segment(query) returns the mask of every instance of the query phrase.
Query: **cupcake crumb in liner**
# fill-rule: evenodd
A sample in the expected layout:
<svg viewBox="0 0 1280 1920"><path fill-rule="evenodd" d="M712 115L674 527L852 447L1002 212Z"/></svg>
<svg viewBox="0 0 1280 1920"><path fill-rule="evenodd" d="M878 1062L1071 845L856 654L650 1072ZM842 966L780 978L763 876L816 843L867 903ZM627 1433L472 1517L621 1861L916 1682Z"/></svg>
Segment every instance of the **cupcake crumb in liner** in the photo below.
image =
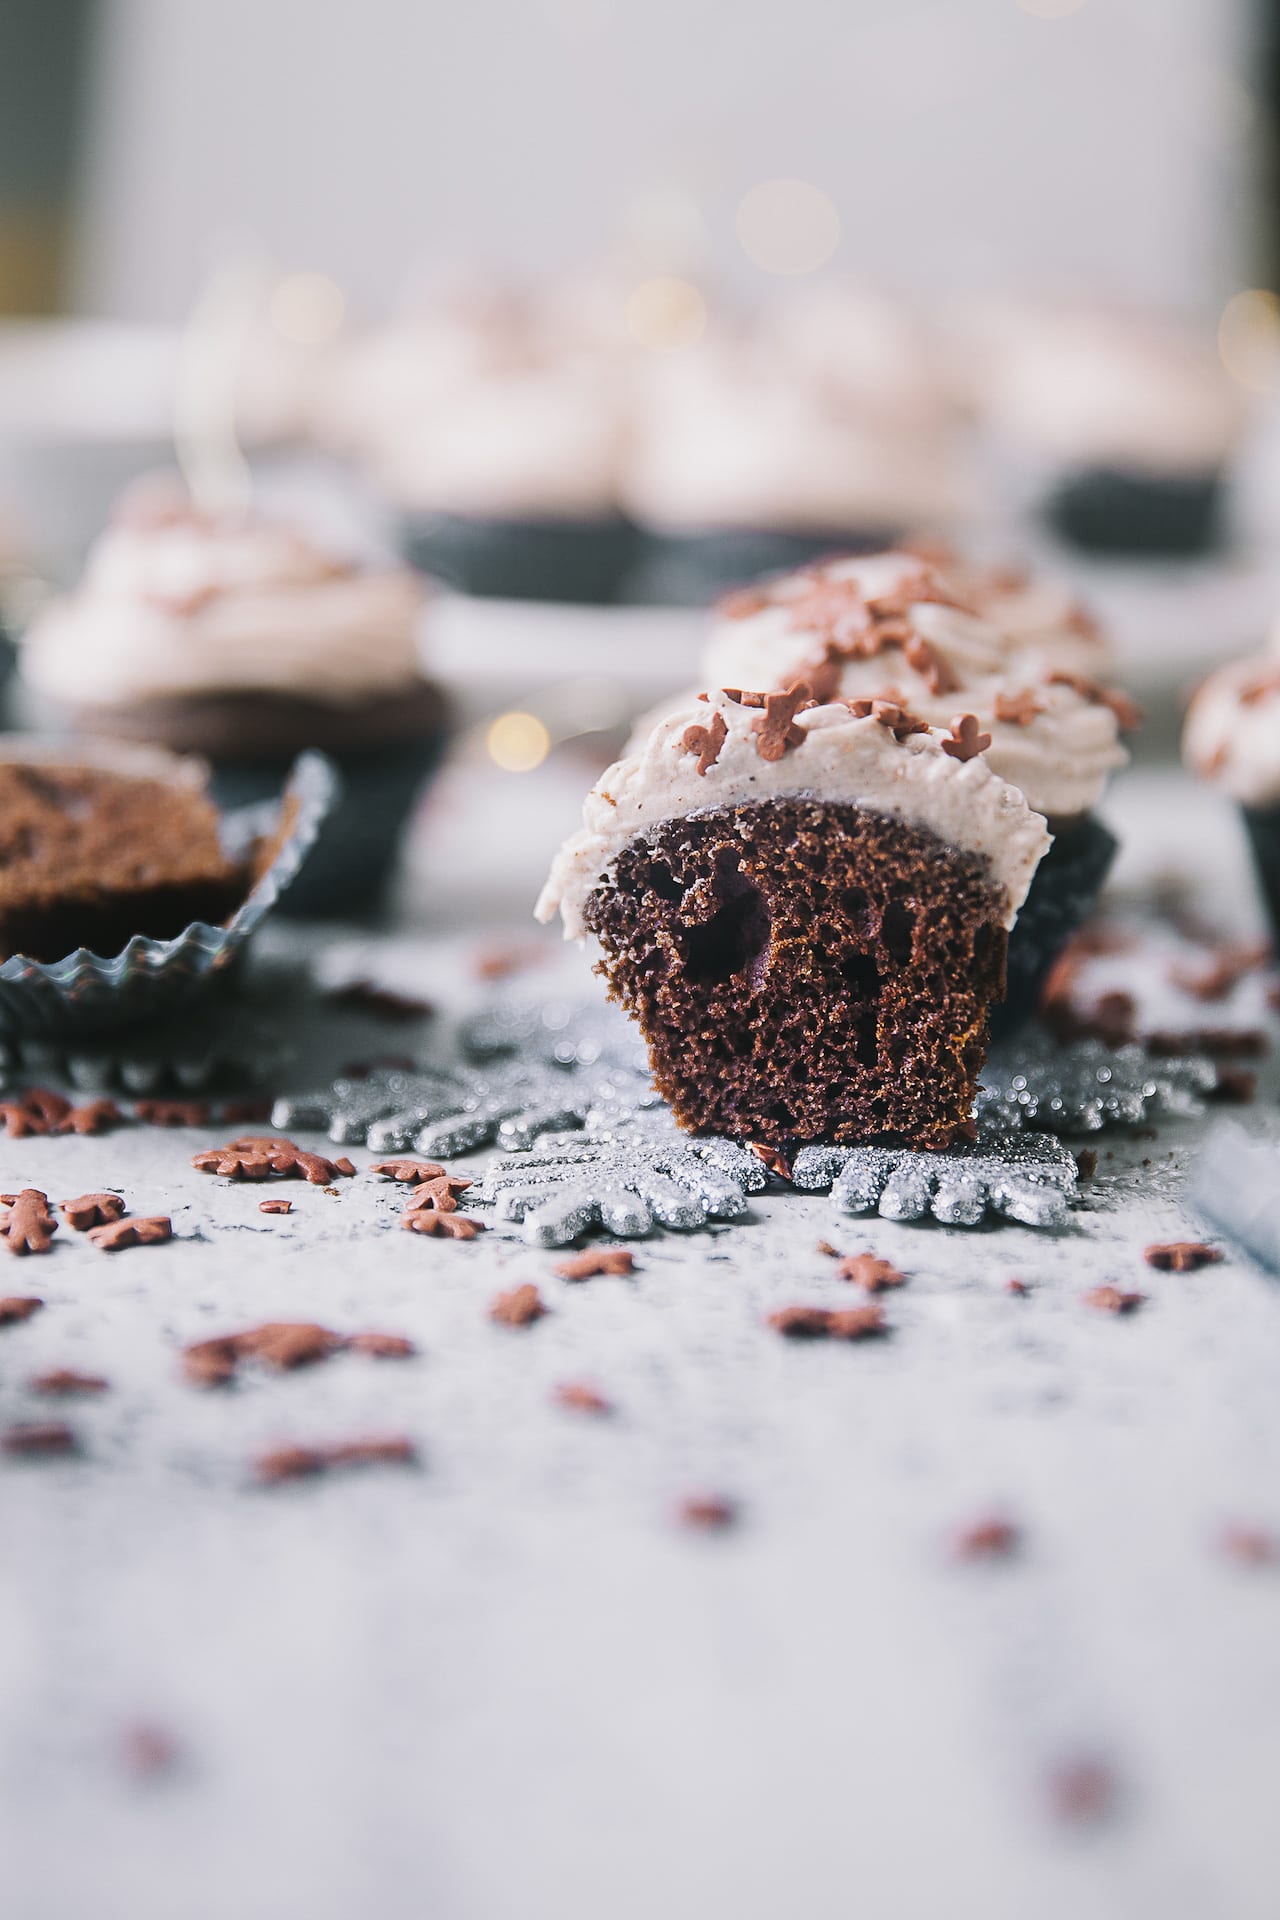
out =
<svg viewBox="0 0 1280 1920"><path fill-rule="evenodd" d="M107 958L82 948L55 962L39 962L18 954L0 963L0 1034L62 1034L119 1028L188 1006L227 978L252 935L303 866L337 797L340 783L335 769L323 755L310 751L296 759L278 803L248 808L222 816L222 838L227 853L250 862L251 884L246 898L224 925L195 921L170 940L136 936L118 953ZM21 742L8 757L88 764L187 784L204 783L203 765L155 750L119 748L114 744Z"/></svg>
<svg viewBox="0 0 1280 1920"><path fill-rule="evenodd" d="M1009 936L1005 1000L993 1009L990 1034L994 1040L1011 1034L1037 1011L1045 979L1056 957L1091 914L1117 851L1117 840L1097 818L1090 815L1056 837L1035 872L1028 893Z"/></svg>

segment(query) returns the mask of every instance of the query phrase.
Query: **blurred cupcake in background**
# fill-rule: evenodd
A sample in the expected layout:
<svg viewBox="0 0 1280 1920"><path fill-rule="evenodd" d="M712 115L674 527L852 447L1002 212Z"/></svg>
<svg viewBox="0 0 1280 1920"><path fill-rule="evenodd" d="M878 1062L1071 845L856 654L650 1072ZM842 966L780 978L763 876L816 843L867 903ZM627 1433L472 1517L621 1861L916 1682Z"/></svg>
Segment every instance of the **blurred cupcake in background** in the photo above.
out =
<svg viewBox="0 0 1280 1920"><path fill-rule="evenodd" d="M1259 883L1276 938L1280 943L1280 646L1216 669L1200 686L1189 704L1183 738L1183 756L1188 768L1239 805L1252 850Z"/></svg>
<svg viewBox="0 0 1280 1920"><path fill-rule="evenodd" d="M1163 557L1194 556L1214 549L1226 536L1226 473L1247 421L1242 397L1210 345L1172 325L1130 314L1081 308L1013 308L989 311L970 332L969 376L972 398L1012 473L1016 491L1029 499L1054 533L1079 548L1105 554Z"/></svg>
<svg viewBox="0 0 1280 1920"><path fill-rule="evenodd" d="M20 674L42 720L202 755L213 765L215 799L233 807L278 793L283 772L304 748L320 748L339 765L344 791L288 904L291 911L347 918L376 908L390 876L400 834L420 787L444 753L447 717L445 696L419 668L417 632L425 588L409 571L367 569L325 550L298 530L251 513L218 515L201 511L166 483L135 489L91 551L79 588L47 605L22 637Z"/></svg>
<svg viewBox="0 0 1280 1920"><path fill-rule="evenodd" d="M632 531L619 509L618 490L626 422L626 379L620 357L550 323L532 299L493 288L443 300L370 341L354 356L331 404L331 429L357 456L398 519L404 552L413 564L460 591L485 596L606 603L616 598L632 556Z"/></svg>
<svg viewBox="0 0 1280 1920"><path fill-rule="evenodd" d="M890 409L875 411L814 374L766 337L718 336L654 363L637 400L635 433L625 478L624 503L646 538L655 597L697 603L713 599L725 588L836 550L868 550L885 546L910 526L951 526L965 509L965 489L949 418L923 407L906 423Z"/></svg>

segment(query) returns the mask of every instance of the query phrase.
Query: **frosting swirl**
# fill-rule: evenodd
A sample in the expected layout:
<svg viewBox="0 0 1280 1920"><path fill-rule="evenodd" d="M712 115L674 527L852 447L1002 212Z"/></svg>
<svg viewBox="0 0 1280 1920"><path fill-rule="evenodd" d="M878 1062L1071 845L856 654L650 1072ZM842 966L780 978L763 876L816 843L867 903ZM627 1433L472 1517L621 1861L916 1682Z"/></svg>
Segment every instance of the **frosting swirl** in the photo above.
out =
<svg viewBox="0 0 1280 1920"><path fill-rule="evenodd" d="M1280 803L1280 661L1274 653L1238 660L1215 671L1200 685L1189 706L1183 736L1183 754L1186 765L1247 807L1268 807Z"/></svg>
<svg viewBox="0 0 1280 1920"><path fill-rule="evenodd" d="M163 504L131 508L102 536L90 554L83 582L75 592L49 604L22 639L22 676L35 690L67 706L125 707L151 699L249 690L288 694L340 706L355 706L418 681L416 626L423 602L422 584L408 571L363 572L327 553L293 529L255 518L217 519Z"/></svg>

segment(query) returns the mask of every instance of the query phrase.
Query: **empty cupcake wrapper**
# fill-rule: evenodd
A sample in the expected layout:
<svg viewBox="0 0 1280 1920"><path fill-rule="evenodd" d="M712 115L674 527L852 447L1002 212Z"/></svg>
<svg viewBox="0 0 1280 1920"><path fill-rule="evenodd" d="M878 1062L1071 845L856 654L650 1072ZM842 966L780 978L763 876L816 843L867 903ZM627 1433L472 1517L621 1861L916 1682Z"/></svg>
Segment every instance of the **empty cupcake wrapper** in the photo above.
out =
<svg viewBox="0 0 1280 1920"><path fill-rule="evenodd" d="M295 761L279 802L224 815L223 837L229 851L245 856L255 841L276 831L293 814L269 863L231 919L220 927L196 920L170 940L135 936L120 953L106 958L82 948L56 962L44 963L16 954L0 964L0 1032L61 1034L97 1031L138 1023L188 1004L224 982L254 932L301 869L339 792L339 775L325 756L309 751Z"/></svg>

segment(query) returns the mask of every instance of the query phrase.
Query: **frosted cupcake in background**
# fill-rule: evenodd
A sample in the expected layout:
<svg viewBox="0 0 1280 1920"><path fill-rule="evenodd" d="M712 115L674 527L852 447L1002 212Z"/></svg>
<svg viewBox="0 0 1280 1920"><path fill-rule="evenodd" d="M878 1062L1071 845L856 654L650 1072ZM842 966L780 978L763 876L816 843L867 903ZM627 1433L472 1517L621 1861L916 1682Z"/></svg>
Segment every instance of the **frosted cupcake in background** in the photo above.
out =
<svg viewBox="0 0 1280 1920"><path fill-rule="evenodd" d="M990 310L969 325L967 369L970 397L1025 493L1054 532L1082 549L1119 555L1178 557L1208 552L1225 538L1226 476L1247 420L1243 399L1209 344L1173 325L1118 312L1029 306Z"/></svg>
<svg viewBox="0 0 1280 1920"><path fill-rule="evenodd" d="M417 631L425 590L409 571L364 569L319 547L298 530L255 515L217 516L202 513L167 487L151 486L125 499L117 519L93 547L78 589L48 605L22 638L20 672L45 721L203 755L214 767L214 794L222 805L240 805L276 794L284 771L306 747L331 755L343 775L343 794L289 903L291 911L345 917L375 908L389 879L402 827L422 783L443 755L447 707L441 690L419 668Z"/></svg>
<svg viewBox="0 0 1280 1920"><path fill-rule="evenodd" d="M935 415L906 422L859 405L765 340L718 335L693 348L665 356L650 367L635 407L636 426L625 476L624 504L644 534L658 598L704 603L728 587L836 550L867 550L883 546L910 527L953 525L966 506L964 479L949 419Z"/></svg>
<svg viewBox="0 0 1280 1920"><path fill-rule="evenodd" d="M1126 697L1078 670L1080 637L1072 626L1031 620L1022 632L998 625L999 594L990 595L981 613L964 596L959 565L949 574L909 553L890 552L816 565L728 596L713 619L699 679L702 686L777 689L803 682L819 700L895 705L942 730L967 719L964 732L998 777L1018 789L1053 834L1009 941L1007 994L996 1025L1007 1027L1033 1010L1047 967L1091 910L1114 857L1116 840L1095 814L1111 774L1128 760L1120 735L1140 718Z"/></svg>
<svg viewBox="0 0 1280 1920"><path fill-rule="evenodd" d="M370 339L352 355L329 406L329 436L353 452L398 519L404 551L413 564L460 591L487 596L603 602L616 598L632 556L631 529L619 510L618 489L626 420L626 380L620 357L551 325L532 300L505 289L474 290L439 301Z"/></svg>
<svg viewBox="0 0 1280 1920"><path fill-rule="evenodd" d="M1183 758L1191 771L1239 804L1255 861L1259 883L1276 938L1280 943L1280 647L1217 669L1200 685L1189 706L1183 737Z"/></svg>

